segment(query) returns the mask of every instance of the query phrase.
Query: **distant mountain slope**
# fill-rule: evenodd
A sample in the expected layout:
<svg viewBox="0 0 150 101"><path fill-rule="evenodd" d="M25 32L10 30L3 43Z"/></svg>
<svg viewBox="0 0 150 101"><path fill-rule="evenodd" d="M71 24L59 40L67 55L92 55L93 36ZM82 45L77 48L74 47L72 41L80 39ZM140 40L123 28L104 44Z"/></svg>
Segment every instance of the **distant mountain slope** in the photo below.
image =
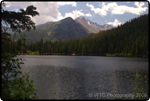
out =
<svg viewBox="0 0 150 101"><path fill-rule="evenodd" d="M84 30L82 29L80 25L75 22L71 17L67 17L69 18L66 18L57 22L56 22L52 24L53 28L50 29L52 29L51 31L51 35L52 37L58 39L56 40L61 40L72 39L81 38L87 36L88 33Z"/></svg>
<svg viewBox="0 0 150 101"><path fill-rule="evenodd" d="M50 24L54 22L51 21L49 22L47 22L43 24L36 25L36 29L37 28ZM7 32L13 34L12 29L9 27L5 27L7 28Z"/></svg>
<svg viewBox="0 0 150 101"><path fill-rule="evenodd" d="M54 22L51 21L49 22L47 22L43 24L37 25L36 28L37 28L50 24Z"/></svg>
<svg viewBox="0 0 150 101"><path fill-rule="evenodd" d="M85 17L79 17L74 20L77 22L77 23L82 25L88 32L89 33L97 33L102 30L107 30L113 28L113 26L106 24L102 26L103 25L99 25L96 23L94 23L89 20L84 18Z"/></svg>
<svg viewBox="0 0 150 101"><path fill-rule="evenodd" d="M82 38L89 35L88 34L85 30L85 29L82 28L81 25L77 24L71 17L67 17L69 18L66 18L62 20L55 22L49 22L45 24L41 25L38 25L36 29L37 30L32 30L29 32L23 32L21 33L27 36L27 43L30 43L35 42L41 39L42 37L44 41L49 40L64 40L71 39ZM16 39L20 37L17 34Z"/></svg>
<svg viewBox="0 0 150 101"><path fill-rule="evenodd" d="M44 41L49 40L60 40L65 41L63 40L73 39L82 38L86 36L92 35L96 33L97 33L102 30L106 30L111 28L113 27L107 24L101 26L88 20L83 17L79 17L74 20L70 17L68 17L66 18L56 22L48 22L44 24L41 24L36 26L36 30L32 30L29 32L25 32L27 31L20 33L27 36L27 43L32 43L38 41L42 38ZM21 36L18 34L15 39L16 40ZM13 37L13 34L12 35Z"/></svg>

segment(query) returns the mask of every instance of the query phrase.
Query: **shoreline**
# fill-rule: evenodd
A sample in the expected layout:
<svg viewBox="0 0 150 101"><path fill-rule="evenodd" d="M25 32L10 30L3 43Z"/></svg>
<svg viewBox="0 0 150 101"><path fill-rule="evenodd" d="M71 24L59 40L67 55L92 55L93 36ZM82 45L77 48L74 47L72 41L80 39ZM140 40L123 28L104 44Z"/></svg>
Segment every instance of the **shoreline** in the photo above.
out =
<svg viewBox="0 0 150 101"><path fill-rule="evenodd" d="M61 56L98 56L111 57L129 57L142 58L149 58L144 56L143 57L137 56L116 56L104 55L63 55L55 54L53 55L52 53L51 55L47 55L48 56L56 56L54 55ZM39 54L17 54L20 55L38 55L41 56ZM44 55L44 54L40 54L43 55ZM45 55L45 56L46 56L46 55Z"/></svg>

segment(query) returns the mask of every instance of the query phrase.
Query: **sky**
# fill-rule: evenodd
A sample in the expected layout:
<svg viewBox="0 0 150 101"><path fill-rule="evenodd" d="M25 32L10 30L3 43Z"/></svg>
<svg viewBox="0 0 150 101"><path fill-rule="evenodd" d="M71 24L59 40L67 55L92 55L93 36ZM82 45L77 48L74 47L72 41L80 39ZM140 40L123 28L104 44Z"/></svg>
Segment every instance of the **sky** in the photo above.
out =
<svg viewBox="0 0 150 101"><path fill-rule="evenodd" d="M3 2L7 5L4 8L5 10L12 11L20 12L20 9L25 9L27 6L32 5L37 8L36 10L38 11L40 15L38 17L38 15L32 18L32 20L37 24L35 25L43 24L50 21L58 21L63 19L67 17L72 17L73 19L77 19L75 18L82 16L91 21L100 25L109 24L115 27L119 25L123 24L127 21L144 14L148 14L149 10L148 2L146 1L139 2L141 1L135 2L128 1L118 2L103 2L99 1L89 2L81 1L83 2L72 2L74 1L68 2L40 2L31 2L27 1L29 2Z"/></svg>

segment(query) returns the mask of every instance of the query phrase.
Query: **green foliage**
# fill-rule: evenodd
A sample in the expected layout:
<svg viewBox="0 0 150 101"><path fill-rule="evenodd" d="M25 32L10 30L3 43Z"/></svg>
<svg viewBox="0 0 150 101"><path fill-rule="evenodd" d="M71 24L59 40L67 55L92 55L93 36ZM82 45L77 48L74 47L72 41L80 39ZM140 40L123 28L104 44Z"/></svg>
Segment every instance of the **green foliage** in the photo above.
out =
<svg viewBox="0 0 150 101"><path fill-rule="evenodd" d="M21 38L18 39L16 43L18 53L27 53L26 39L26 36L25 35L21 35Z"/></svg>
<svg viewBox="0 0 150 101"><path fill-rule="evenodd" d="M139 74L135 74L134 77L133 84L135 88L136 91L132 93L133 97L132 99L135 100L144 100L148 99L148 79L146 75ZM116 96L115 99L116 100L131 100L131 98L126 98L124 99ZM146 86L147 86L145 90L144 87Z"/></svg>
<svg viewBox="0 0 150 101"><path fill-rule="evenodd" d="M135 87L136 92L133 92L133 94L136 100L137 98L139 100L148 99L148 79L146 75L136 74L135 73L135 77L133 78L135 78L133 82L133 83ZM146 89L144 89L144 86L146 86Z"/></svg>
<svg viewBox="0 0 150 101"><path fill-rule="evenodd" d="M2 63L1 62L2 77L2 81L1 85L2 89L2 99L29 99L36 98L36 94L34 92L37 90L33 88L33 82L34 84L33 80L31 80L29 79L29 75L27 74L22 74L21 70L19 69L21 69L20 64L23 64L22 59L17 58L15 59L13 58L7 53L4 54L8 56L7 58L2 57L1 59ZM19 76L20 74L21 76L21 77Z"/></svg>
<svg viewBox="0 0 150 101"><path fill-rule="evenodd" d="M130 53L128 53L127 56L130 57L133 55Z"/></svg>
<svg viewBox="0 0 150 101"><path fill-rule="evenodd" d="M34 82L34 81L29 79L29 75L27 73L21 74L21 72L20 70L21 77L16 77L17 73L15 76L16 78L10 82L7 89L3 89L2 98L3 99L11 99L15 100L16 99L20 100L22 99L24 100L29 99L27 100L32 99L38 98L36 96L35 90L36 91L38 90L33 88L34 84L33 86ZM3 87L7 86L5 84L4 86L2 82L2 87ZM14 75L13 76L14 78Z"/></svg>
<svg viewBox="0 0 150 101"><path fill-rule="evenodd" d="M116 96L115 99L116 100L123 100L123 99Z"/></svg>
<svg viewBox="0 0 150 101"><path fill-rule="evenodd" d="M119 53L115 53L114 56L120 56Z"/></svg>
<svg viewBox="0 0 150 101"><path fill-rule="evenodd" d="M28 32L31 28L35 28L35 24L34 23L29 16L29 15L33 16L38 15L38 12L34 11L36 8L33 6L28 6L26 10L21 9L20 12L13 12L5 10L3 10L4 3L2 1L1 12L1 26L2 24L1 33L1 71L2 75L1 88L1 97L3 100L10 99L8 100L19 99L17 100L24 99L31 99L36 98L36 94L35 93L36 89L33 88L33 80L30 80L28 74L22 74L20 64L24 64L22 60L23 59L16 58L16 55L21 51L25 52L26 47L25 40L26 42L26 38L23 36L19 39L17 43L14 43L10 37L10 35L6 32L7 30L6 26L10 26L14 34L19 33L23 30L27 30Z"/></svg>
<svg viewBox="0 0 150 101"><path fill-rule="evenodd" d="M37 52L33 52L29 50L27 50L27 53L30 55L39 55L39 54L38 50ZM48 53L47 52L47 54L48 54Z"/></svg>
<svg viewBox="0 0 150 101"><path fill-rule="evenodd" d="M2 14L1 18L3 23L4 21L6 25L10 25L11 28L13 32L17 33L17 32L19 33L23 31L21 30L25 30L30 31L33 27L35 30L35 24L31 19L29 16L29 15L33 17L37 15L39 15L39 14L36 10L35 12L36 8L36 6L35 8L33 5L29 6L25 9L27 10L20 9L21 12L8 11L3 9L3 8L1 9L2 13L0 14ZM4 27L3 25L2 27Z"/></svg>

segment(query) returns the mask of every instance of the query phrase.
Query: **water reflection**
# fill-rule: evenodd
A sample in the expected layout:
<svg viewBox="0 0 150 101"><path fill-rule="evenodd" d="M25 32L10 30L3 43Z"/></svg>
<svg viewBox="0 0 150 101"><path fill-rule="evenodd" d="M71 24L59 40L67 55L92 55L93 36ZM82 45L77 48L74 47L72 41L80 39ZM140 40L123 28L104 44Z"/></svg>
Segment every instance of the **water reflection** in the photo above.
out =
<svg viewBox="0 0 150 101"><path fill-rule="evenodd" d="M46 66L40 65L42 66L33 66L28 68L29 70L26 68L21 69L24 71L29 71L29 73L30 77L34 79L35 84L35 88L36 86L38 90L37 95L39 99L109 99L112 97L106 97L108 98L102 97L89 97L89 93L109 93L128 94L133 92L134 90L133 80L134 74L137 72L127 71L117 71L119 70L106 71L104 70L95 72L86 70L85 68L76 68L62 67L50 66Z"/></svg>
<svg viewBox="0 0 150 101"><path fill-rule="evenodd" d="M116 94L127 94L131 93L135 91L133 83L135 73L136 74L137 73L141 74L148 75L148 62L142 59L123 58L97 57L68 57L64 56L58 58L57 56L50 57L42 56L41 57L29 56L27 57L23 56L27 60L23 66L22 64L22 71L24 72L28 72L30 76L30 78L33 78L35 86L38 90L37 93L38 99L108 99L115 98L110 96L105 97L101 96L96 97L94 96L89 96L89 94L102 93L109 94L107 93Z"/></svg>

